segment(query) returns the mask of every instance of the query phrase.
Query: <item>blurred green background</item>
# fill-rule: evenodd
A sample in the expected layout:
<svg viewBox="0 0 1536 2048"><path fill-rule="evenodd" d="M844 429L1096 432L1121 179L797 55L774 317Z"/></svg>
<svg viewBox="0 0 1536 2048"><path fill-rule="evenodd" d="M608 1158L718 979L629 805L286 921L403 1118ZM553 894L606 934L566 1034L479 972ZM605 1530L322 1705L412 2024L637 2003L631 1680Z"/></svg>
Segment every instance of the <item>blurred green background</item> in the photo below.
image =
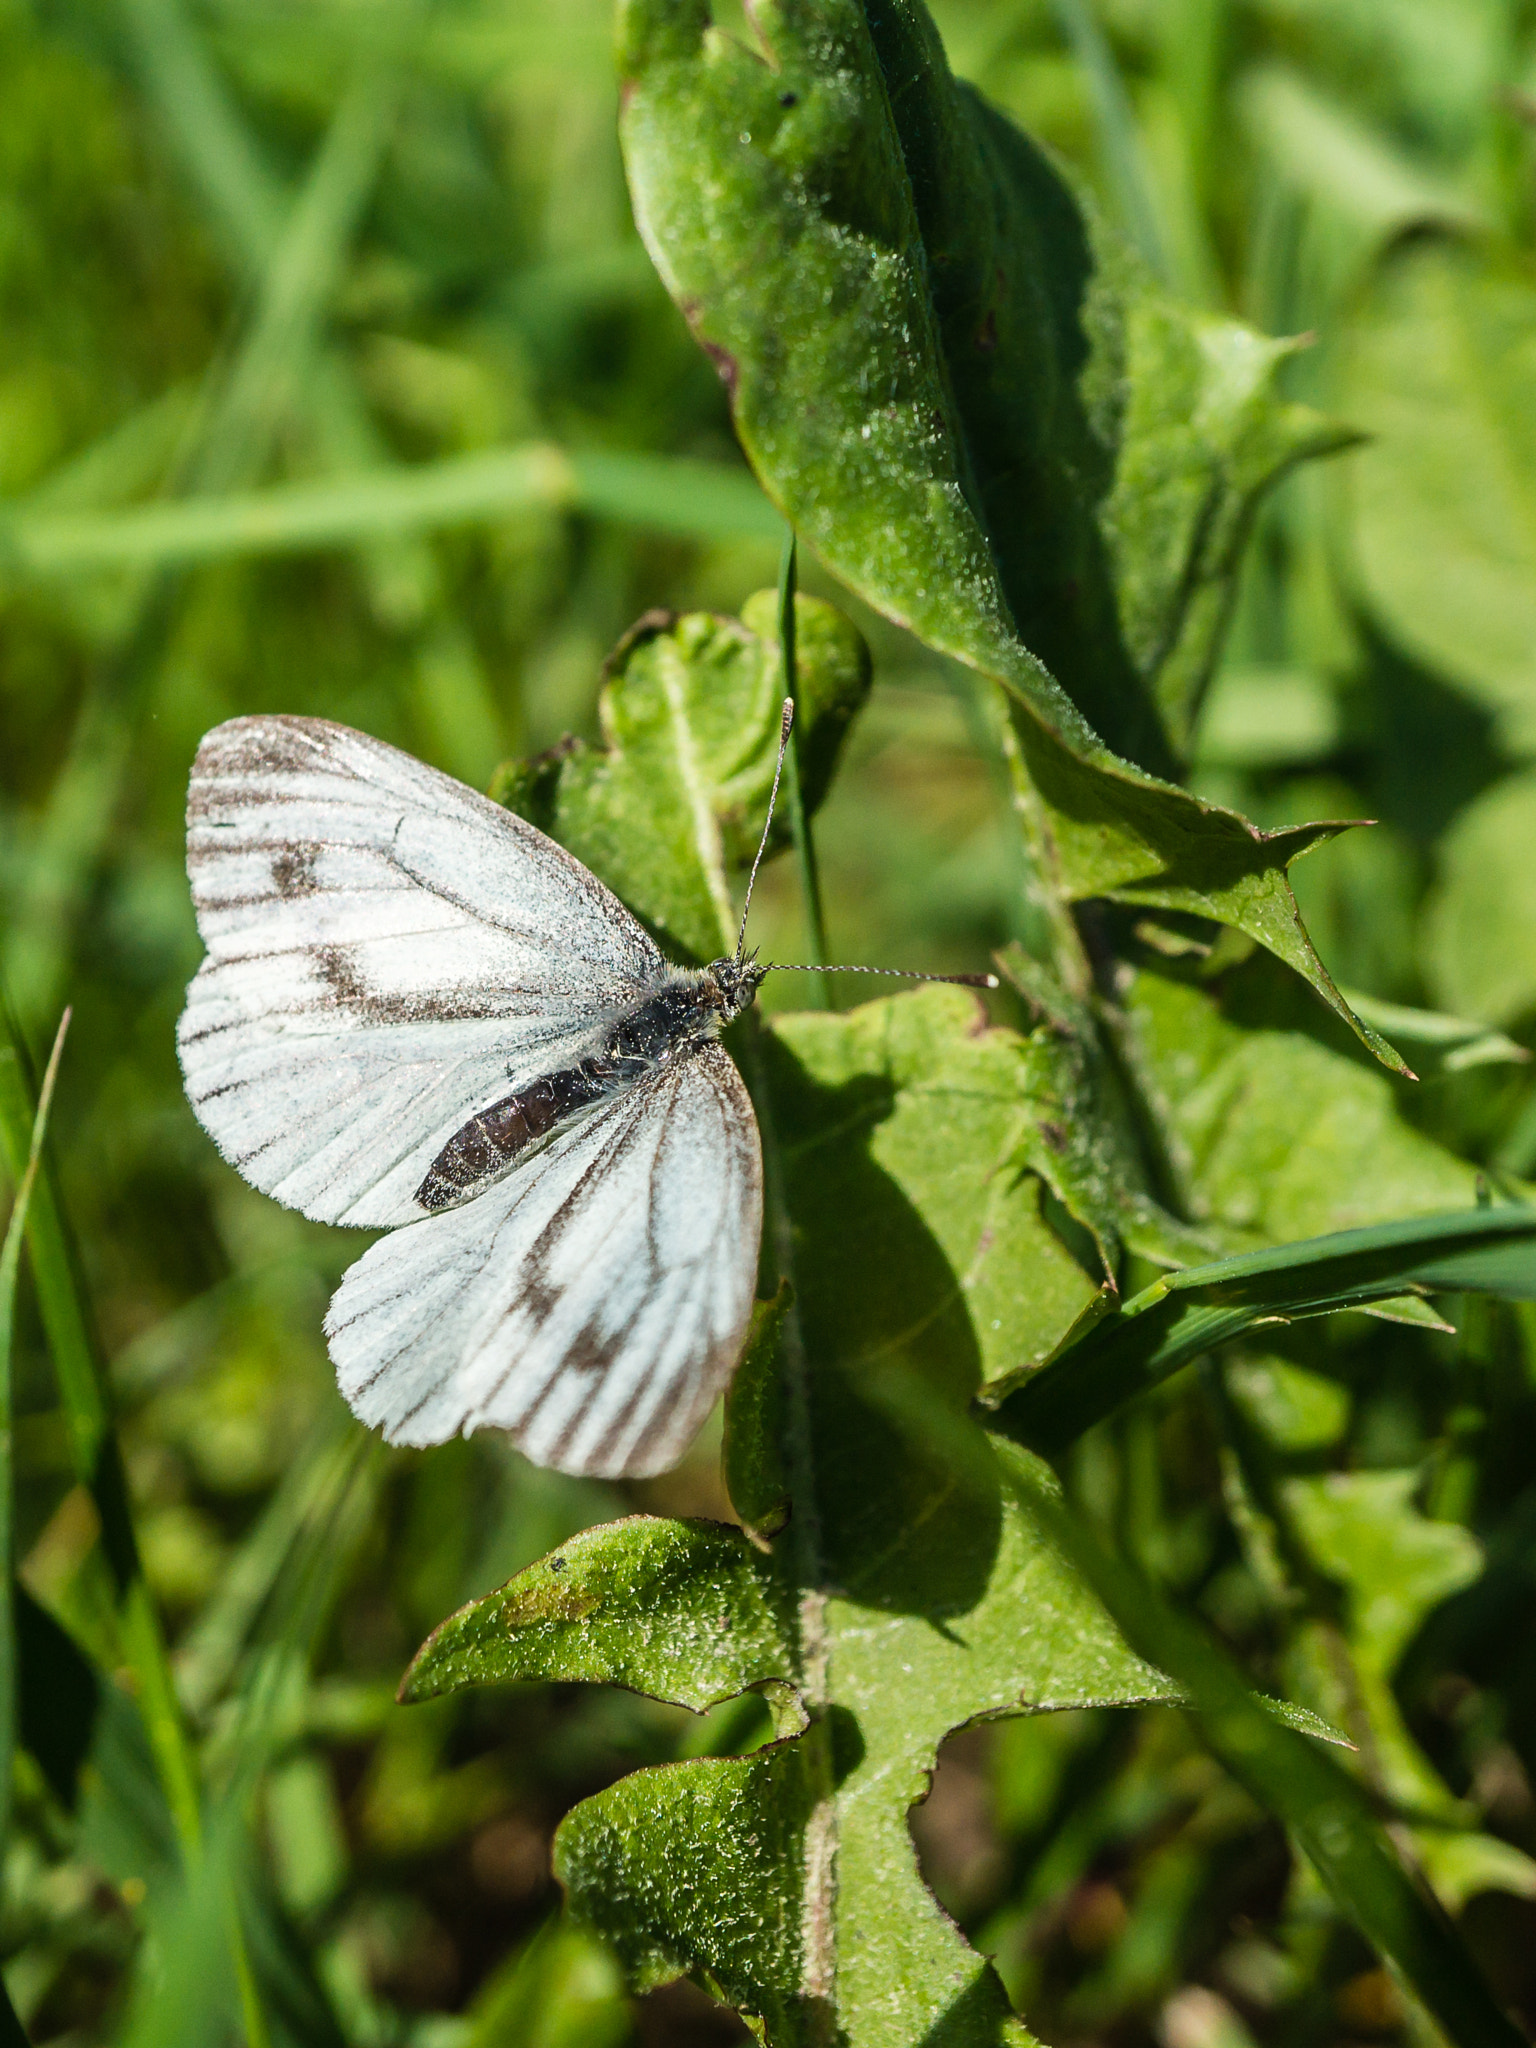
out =
<svg viewBox="0 0 1536 2048"><path fill-rule="evenodd" d="M500 759L593 730L602 656L647 607L735 609L776 574L780 529L736 456L722 393L634 235L618 153L605 0L0 0L0 935L9 998L39 1056L67 1000L76 1012L54 1120L66 1195L110 1368L136 1525L191 1719L217 1777L263 1697L253 1874L273 1931L274 2039L369 2044L728 2042L745 2030L689 1986L627 2002L605 1958L557 1926L547 1838L571 1803L638 1764L752 1741L754 1704L700 1721L614 1692L530 1687L397 1710L393 1686L428 1628L581 1526L638 1507L726 1515L710 1431L677 1474L618 1489L541 1474L490 1440L405 1455L362 1440L334 1395L319 1322L356 1239L284 1213L223 1168L181 1098L172 1027L199 953L181 864L184 780L200 734L238 712L312 712L362 726L483 787ZM1072 162L1176 290L1308 343L1288 364L1289 387L1372 438L1289 482L1265 508L1198 750L1197 786L1267 826L1330 815L1380 820L1310 858L1295 878L1318 949L1345 986L1534 1037L1536 981L1536 6L1501 0L950 0L936 8L955 66ZM1288 1871L1283 1841L1168 1714L1048 1717L957 1737L916 1828L926 1873L1048 2040L1201 2048L1405 2038L1412 2025L1372 1957ZM1459 1339L1332 1339L1333 1409L1293 1419L1301 1454L1358 1471L1415 1469L1439 1547L1400 1600L1389 1677L1424 1756L1493 1837L1536 1852L1536 1321L1491 1306L1466 1315ZM832 945L841 959L972 969L1020 927L1019 874L986 713L960 675L852 606L876 650L876 691L818 827ZM0 1911L6 1983L34 2041L178 2038L133 2014L131 1982L170 1853L141 1729L123 1693L103 1718L75 1809L22 1757ZM111 1666L104 1568L30 1295L16 1368L17 1553L31 1594ZM1173 1392L1147 1435L1104 1442L1128 1540L1241 1643L1254 1607L1228 1540L1219 1471ZM1497 1172L1536 1168L1536 1092L1523 1065L1449 1060L1402 1107L1457 1151ZM1536 1912L1518 1859L1471 1885L1462 1926L1503 1996L1536 2017ZM755 934L770 954L801 943L791 874L766 875Z"/></svg>

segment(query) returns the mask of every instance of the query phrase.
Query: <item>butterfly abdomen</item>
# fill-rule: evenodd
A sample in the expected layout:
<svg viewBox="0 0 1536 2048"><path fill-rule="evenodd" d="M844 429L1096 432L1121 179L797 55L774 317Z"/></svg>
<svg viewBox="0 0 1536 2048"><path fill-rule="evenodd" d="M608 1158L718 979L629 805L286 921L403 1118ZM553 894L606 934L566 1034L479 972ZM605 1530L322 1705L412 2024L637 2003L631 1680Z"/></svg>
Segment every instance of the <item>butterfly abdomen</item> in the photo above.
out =
<svg viewBox="0 0 1536 2048"><path fill-rule="evenodd" d="M527 1146L544 1136L579 1110L612 1091L612 1081L595 1071L593 1061L583 1061L567 1069L542 1077L477 1113L451 1137L431 1165L415 1197L420 1206L432 1212L462 1200L505 1170Z"/></svg>
<svg viewBox="0 0 1536 2048"><path fill-rule="evenodd" d="M613 1020L592 1052L570 1066L534 1080L471 1117L446 1143L428 1170L414 1199L430 1212L458 1203L503 1173L525 1149L559 1127L580 1110L629 1087L683 1047L712 1038L721 1020L718 994L708 976L680 970Z"/></svg>

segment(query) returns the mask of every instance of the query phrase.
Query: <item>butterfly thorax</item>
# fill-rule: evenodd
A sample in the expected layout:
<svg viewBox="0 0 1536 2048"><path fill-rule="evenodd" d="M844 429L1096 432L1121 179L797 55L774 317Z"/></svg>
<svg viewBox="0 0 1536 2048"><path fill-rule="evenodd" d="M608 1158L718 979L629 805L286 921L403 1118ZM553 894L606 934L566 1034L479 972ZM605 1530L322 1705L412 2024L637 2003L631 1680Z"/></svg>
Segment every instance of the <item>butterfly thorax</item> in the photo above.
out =
<svg viewBox="0 0 1536 2048"><path fill-rule="evenodd" d="M648 1074L708 1042L749 1005L766 971L749 960L723 959L701 970L670 968L654 986L616 1009L582 1057L523 1085L477 1113L451 1136L434 1160L415 1196L420 1206L432 1212L471 1197L508 1170L531 1145L550 1136L584 1110L641 1082Z"/></svg>

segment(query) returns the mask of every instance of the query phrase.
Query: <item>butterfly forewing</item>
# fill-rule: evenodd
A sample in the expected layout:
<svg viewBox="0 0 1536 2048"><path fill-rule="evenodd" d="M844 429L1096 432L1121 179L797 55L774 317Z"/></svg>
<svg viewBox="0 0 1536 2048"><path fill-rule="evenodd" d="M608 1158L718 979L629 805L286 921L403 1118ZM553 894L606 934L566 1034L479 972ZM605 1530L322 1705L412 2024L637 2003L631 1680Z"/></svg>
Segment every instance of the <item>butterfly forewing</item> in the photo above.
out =
<svg viewBox="0 0 1536 2048"><path fill-rule="evenodd" d="M207 735L194 766L188 808L188 861L198 922L209 955L191 988L177 1037L189 1098L222 1152L254 1185L318 1220L375 1226L406 1222L424 1213L417 1192L446 1144L474 1116L538 1078L572 1066L610 1017L667 972L645 930L583 866L523 820L384 743L322 720L260 716L232 721Z"/></svg>
<svg viewBox="0 0 1536 2048"><path fill-rule="evenodd" d="M346 1273L326 1327L341 1389L356 1413L398 1443L425 1445L485 1425L507 1430L534 1461L574 1473L603 1476L654 1473L677 1461L737 1360L753 1301L762 1203L761 1153L749 1098L727 1054L711 1041L664 1062L630 1091L591 1110L552 1141L531 1170L517 1170L469 1202L401 1230L376 1245Z"/></svg>

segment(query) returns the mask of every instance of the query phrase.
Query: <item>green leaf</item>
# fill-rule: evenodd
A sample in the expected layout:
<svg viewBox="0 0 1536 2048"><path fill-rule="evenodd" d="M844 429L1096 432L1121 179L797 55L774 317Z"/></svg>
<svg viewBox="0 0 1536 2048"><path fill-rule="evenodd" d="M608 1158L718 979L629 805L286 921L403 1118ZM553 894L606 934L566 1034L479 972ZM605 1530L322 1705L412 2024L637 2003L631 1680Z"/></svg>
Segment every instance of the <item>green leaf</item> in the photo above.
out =
<svg viewBox="0 0 1536 2048"><path fill-rule="evenodd" d="M1246 1357L1230 1360L1223 1372L1228 1393L1267 1440L1282 1452L1302 1453L1330 1448L1342 1438L1348 1425L1351 1404L1348 1392L1335 1380L1278 1358Z"/></svg>
<svg viewBox="0 0 1536 2048"><path fill-rule="evenodd" d="M1023 762L1048 814L1039 841L1063 899L1101 896L1204 914L1237 926L1299 970L1341 1015L1350 1016L1301 929L1285 873L1290 862L1342 828L1331 823L1266 834L1145 771L1171 772L1217 651L1243 541L1258 495L1290 465L1349 438L1312 414L1279 403L1270 387L1285 345L1181 309L1151 287L1132 258L1089 221L1058 173L1029 141L952 80L920 0L866 14L857 0L757 10L766 60L710 26L705 5L623 0L619 32L624 144L638 223L664 279L729 384L739 436L767 491L834 570L868 602L1008 689ZM1362 1026L1378 1057L1400 1063Z"/></svg>
<svg viewBox="0 0 1536 2048"><path fill-rule="evenodd" d="M1101 1321L1003 1400L990 1425L1053 1456L1089 1427L1195 1358L1260 1326L1355 1309L1416 1289L1489 1293L1516 1300L1536 1300L1536 1209L1522 1206L1454 1212L1308 1240L1168 1274Z"/></svg>
<svg viewBox="0 0 1536 2048"><path fill-rule="evenodd" d="M740 1531L727 1525L637 1517L582 1532L492 1595L470 1604L439 1626L418 1654L401 1685L402 1702L418 1702L464 1686L529 1678L615 1683L701 1712L754 1688L788 1685L793 1666L791 1618L776 1610L777 1591L765 1560ZM788 1727L803 1726L803 1717L790 1713Z"/></svg>
<svg viewBox="0 0 1536 2048"><path fill-rule="evenodd" d="M776 2048L837 2038L831 1998L821 1988L808 1988L803 1903L794 1877L804 1870L817 1811L817 1785L806 1743L791 1741L743 1758L707 1759L636 1773L576 1808L556 1834L556 1865L578 1924L598 1931L614 1949L633 1988L644 1992L694 1971L727 2001L759 2022L762 2039Z"/></svg>
<svg viewBox="0 0 1536 2048"><path fill-rule="evenodd" d="M1408 1124L1398 1111L1395 1085L1357 1057L1348 1040L1262 954L1209 980L1147 955L1128 987L1126 1049L1163 1124L1166 1143L1178 1163L1191 1213L1200 1226L1216 1229L1233 1251L1468 1205L1476 1199L1476 1171Z"/></svg>
<svg viewBox="0 0 1536 2048"><path fill-rule="evenodd" d="M805 2009L816 2001L802 1930L818 1858L836 1857L836 1926L827 1930L840 2019L851 2043L909 2041L950 2004L946 1986L964 1986L951 2017L956 2043L1014 2039L996 1983L938 1913L918 1879L906 1822L949 1729L982 1714L1170 1697L1161 1674L1127 1654L1033 1519L1036 1497L1055 1488L1048 1472L1008 1448L992 1474L992 1533L977 1594L936 1620L838 1596L825 1601L811 1642L784 1606L783 1556L765 1558L743 1534L714 1525L634 1519L587 1532L442 1627L423 1648L402 1692L411 1700L454 1686L517 1677L606 1679L699 1709L750 1686L789 1693L813 1653L830 1678L831 1700L808 1732L745 1758L709 1759L638 1772L574 1810L557 1837L557 1865L579 1915L613 1943L638 1989L703 1969L734 2004L767 2021L772 2042L816 2038ZM1017 1636L1018 1612L1033 1616L1027 1639Z"/></svg>
<svg viewBox="0 0 1536 2048"><path fill-rule="evenodd" d="M549 1920L497 1970L477 1995L471 2014L472 2026L464 2048L563 2048L620 2048L632 2038L630 2016L617 1967L609 1954L564 1917Z"/></svg>
<svg viewBox="0 0 1536 2048"><path fill-rule="evenodd" d="M603 746L568 741L550 755L500 771L491 793L558 838L645 919L699 961L733 951L737 927L725 879L728 866L746 866L756 848L773 780L783 705L776 594L765 590L746 601L740 621L705 613L647 615L616 649L599 705ZM797 692L803 730L801 761L806 809L815 809L828 790L845 731L869 691L871 664L861 636L837 610L817 599L796 602ZM776 820L776 844L786 843L789 826Z"/></svg>
<svg viewBox="0 0 1536 2048"><path fill-rule="evenodd" d="M937 1398L960 1410L977 1387L1041 1362L1096 1296L1102 1272L1085 1270L1045 1218L1040 1179L1019 1165L1020 1146L1052 1101L1037 1094L1042 1074L1031 1044L1009 1030L987 1028L975 997L935 987L877 1002L840 1016L796 1015L777 1019L765 1045L767 1077L788 1205L797 1232L796 1310L815 1375L819 1440L851 1460L848 1489L828 1473L828 1513L841 1520L840 1503L887 1498L873 1525L906 1519L910 1473L870 1471L871 1447L888 1433L870 1403L880 1386L926 1384ZM867 1547L851 1534L846 1558L837 1553L836 1572L858 1572ZM862 1362L849 1379L842 1361Z"/></svg>
<svg viewBox="0 0 1536 2048"><path fill-rule="evenodd" d="M725 1398L721 1472L732 1504L752 1540L763 1544L785 1526L790 1510L790 1488L783 1447L785 1421L782 1382L777 1369L777 1357L786 1318L794 1300L790 1282L782 1280L772 1300L756 1302L747 1342Z"/></svg>
<svg viewBox="0 0 1536 2048"><path fill-rule="evenodd" d="M1536 430L1528 397L1536 370L1536 292L1526 270L1482 249L1424 239L1406 245L1382 270L1349 331L1339 398L1374 438L1349 469L1350 543L1362 594L1393 638L1420 660L1499 714L1505 744L1524 754L1536 749Z"/></svg>
<svg viewBox="0 0 1536 2048"><path fill-rule="evenodd" d="M1437 847L1437 877L1426 907L1423 940L1425 965L1436 996L1493 1023L1512 1023L1527 1018L1536 1007L1536 774L1528 772L1495 783L1461 812Z"/></svg>
<svg viewBox="0 0 1536 2048"><path fill-rule="evenodd" d="M607 1679L701 1708L750 1687L778 1696L781 1742L743 1758L708 1759L641 1772L574 1810L559 1834L556 1856L578 1912L613 1943L640 1985L694 1969L786 2043L845 2036L852 2048L932 2037L963 2047L1025 2040L989 1967L965 1945L919 1879L907 1823L949 1731L989 1715L1171 1697L1163 1675L1128 1652L1042 1527L1037 1502L1056 1482L1013 1445L991 1446L966 1411L983 1376L1012 1368L1024 1347L1051 1345L1098 1289L1041 1218L1039 1179L1012 1166L1029 1107L1029 1048L1012 1032L983 1029L972 997L934 988L841 1015L786 1016L762 1033L758 1077L769 1167L792 1247L793 1293L778 1297L779 1391L748 1384L726 1470L764 1499L792 1489L789 1520L770 1542L711 1524L632 1520L587 1533L443 1627L411 1670L408 1694L509 1676ZM785 1449L771 1460L760 1440L778 1426Z"/></svg>
<svg viewBox="0 0 1536 2048"><path fill-rule="evenodd" d="M1190 1703L1195 1731L1238 1781L1289 1829L1342 1913L1393 1962L1459 2048L1514 2048L1520 2034L1499 2007L1451 1928L1411 1878L1372 1807L1368 1794L1336 1761L1270 1713L1196 1623L1174 1610L1137 1568L1110 1552L1067 1510L1059 1508L1052 1520L1053 1533L1134 1645L1178 1681Z"/></svg>

